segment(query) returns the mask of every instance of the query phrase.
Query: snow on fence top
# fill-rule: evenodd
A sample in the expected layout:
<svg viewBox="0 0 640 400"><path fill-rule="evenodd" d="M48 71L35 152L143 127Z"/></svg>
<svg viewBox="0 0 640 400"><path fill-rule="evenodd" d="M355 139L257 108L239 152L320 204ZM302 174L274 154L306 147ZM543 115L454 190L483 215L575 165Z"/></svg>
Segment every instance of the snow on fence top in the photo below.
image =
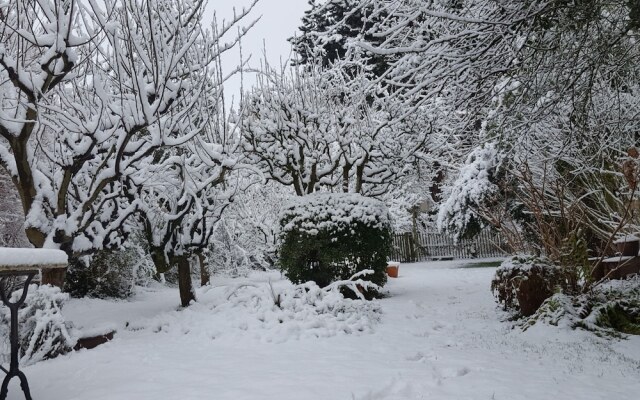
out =
<svg viewBox="0 0 640 400"><path fill-rule="evenodd" d="M60 250L33 248L0 248L0 271L6 271L32 269L41 267L52 268L63 268L67 267L68 259L66 253Z"/></svg>
<svg viewBox="0 0 640 400"><path fill-rule="evenodd" d="M311 235L316 235L322 230L333 231L347 229L357 222L362 223L373 228L388 229L391 224L389 212L384 203L378 200L362 196L358 194L342 193L317 193L293 199L285 207L281 215L282 232L286 233L294 230Z"/></svg>

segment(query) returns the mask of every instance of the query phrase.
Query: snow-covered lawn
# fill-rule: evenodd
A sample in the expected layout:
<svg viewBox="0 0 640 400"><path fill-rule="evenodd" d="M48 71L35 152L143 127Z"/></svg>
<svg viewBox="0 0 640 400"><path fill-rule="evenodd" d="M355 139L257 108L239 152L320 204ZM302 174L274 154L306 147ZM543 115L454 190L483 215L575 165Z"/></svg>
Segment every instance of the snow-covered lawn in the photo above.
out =
<svg viewBox="0 0 640 400"><path fill-rule="evenodd" d="M292 316L279 326L270 324L270 316L248 312L252 307L239 307L242 289L232 296L234 307L228 307L220 301L239 280L216 281L216 285L225 286L199 292L199 303L184 311L177 311L178 289L157 288L141 290L133 301L73 300L64 309L66 318L87 329L114 326L119 330L114 341L92 350L85 350L25 368L34 398L42 400L165 399L187 400L192 399L242 400L247 399L307 400L448 399L565 399L569 400L636 399L640 397L640 338L619 341L600 339L589 333L537 326L524 333L499 320L505 316L496 307L488 287L495 268L460 268L464 261L451 261L401 265L399 279L391 279L387 286L391 296L378 301L382 312L377 323L375 309L356 322L362 330L350 334L340 333L347 323L316 321L310 326ZM250 279L259 286L278 279L278 274L255 275ZM15 379L8 398L22 399ZM274 292L286 283L275 281Z"/></svg>

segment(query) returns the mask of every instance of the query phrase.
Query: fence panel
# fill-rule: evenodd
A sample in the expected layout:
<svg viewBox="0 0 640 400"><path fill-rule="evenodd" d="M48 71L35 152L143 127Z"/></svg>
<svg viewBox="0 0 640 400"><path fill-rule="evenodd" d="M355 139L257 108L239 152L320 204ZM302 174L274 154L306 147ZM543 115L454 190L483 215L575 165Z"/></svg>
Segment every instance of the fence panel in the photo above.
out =
<svg viewBox="0 0 640 400"><path fill-rule="evenodd" d="M506 255L509 251L506 242L498 233L485 230L472 239L464 239L460 240L456 243L452 238L447 235L436 232L430 232L420 233L415 236L409 233L394 235L393 242L394 249L393 254L394 259L401 262L414 262L438 259L458 259L477 258L498 257Z"/></svg>

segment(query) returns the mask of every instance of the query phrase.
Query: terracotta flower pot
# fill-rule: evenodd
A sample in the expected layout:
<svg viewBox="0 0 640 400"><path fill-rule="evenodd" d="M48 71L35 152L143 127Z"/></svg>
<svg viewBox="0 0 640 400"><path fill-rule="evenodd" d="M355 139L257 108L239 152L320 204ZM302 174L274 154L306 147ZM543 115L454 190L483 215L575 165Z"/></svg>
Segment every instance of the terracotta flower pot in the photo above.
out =
<svg viewBox="0 0 640 400"><path fill-rule="evenodd" d="M396 278L398 277L399 271L399 263L393 263L389 262L386 270L389 277Z"/></svg>

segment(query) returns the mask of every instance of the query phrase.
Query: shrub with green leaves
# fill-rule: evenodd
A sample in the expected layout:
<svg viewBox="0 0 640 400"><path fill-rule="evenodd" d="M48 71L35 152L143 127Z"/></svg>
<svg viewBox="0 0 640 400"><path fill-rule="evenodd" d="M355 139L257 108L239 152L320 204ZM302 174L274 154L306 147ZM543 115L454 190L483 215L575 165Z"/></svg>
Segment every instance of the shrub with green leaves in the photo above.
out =
<svg viewBox="0 0 640 400"><path fill-rule="evenodd" d="M298 198L285 207L281 216L281 243L279 251L280 266L291 281L298 283L313 281L323 288L335 281L348 279L359 271L369 269L375 272L369 277L372 282L382 287L386 282L386 265L392 249L392 231L389 213L385 205L380 201L354 194L338 193L311 194Z"/></svg>
<svg viewBox="0 0 640 400"><path fill-rule="evenodd" d="M20 364L29 365L44 360L53 358L71 351L76 343L76 338L72 336L70 323L66 322L61 311L64 304L68 299L69 295L61 292L59 288L49 285L30 285L24 306L20 308L18 313L20 350L19 354ZM7 307L0 307L0 337L7 338L0 347L0 360L4 363L9 361L11 352L9 342L10 312ZM22 294L23 290L19 289L11 294L11 301L16 302Z"/></svg>
<svg viewBox="0 0 640 400"><path fill-rule="evenodd" d="M135 285L148 281L155 270L150 257L143 248L136 246L119 250L103 250L95 252L90 258L74 259L70 261L65 284L65 291L74 297L117 298L128 298L133 294Z"/></svg>

